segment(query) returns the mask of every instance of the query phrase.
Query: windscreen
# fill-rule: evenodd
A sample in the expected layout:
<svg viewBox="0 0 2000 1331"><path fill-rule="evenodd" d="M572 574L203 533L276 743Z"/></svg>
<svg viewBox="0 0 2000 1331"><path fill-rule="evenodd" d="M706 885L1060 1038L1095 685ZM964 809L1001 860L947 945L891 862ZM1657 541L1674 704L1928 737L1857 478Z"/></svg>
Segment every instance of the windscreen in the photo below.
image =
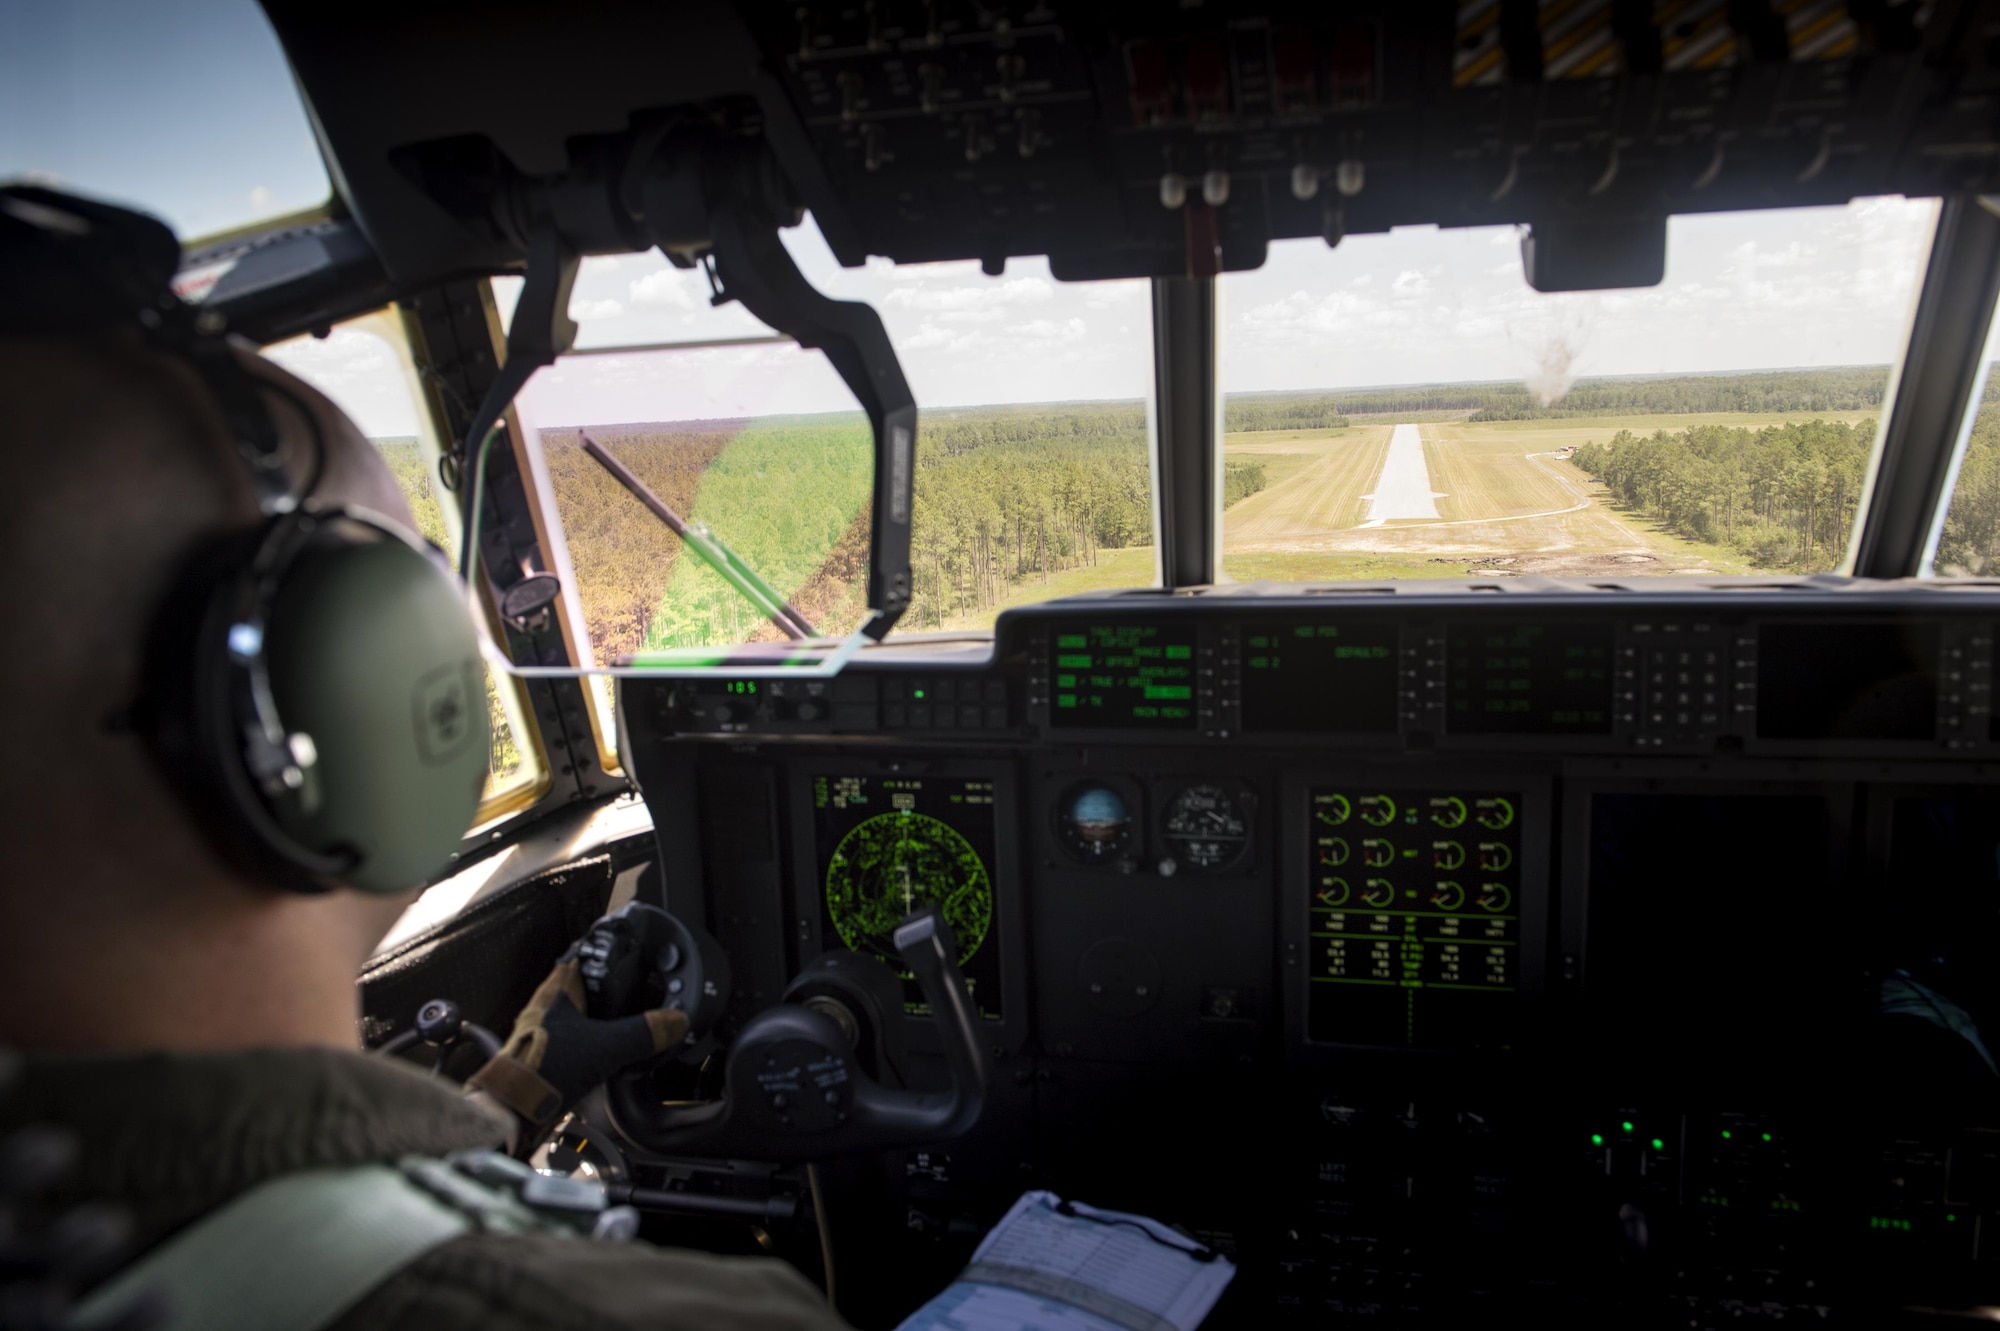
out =
<svg viewBox="0 0 2000 1331"><path fill-rule="evenodd" d="M1575 578L1820 572L1844 560L1895 361L1901 354L1935 218L1934 202L1877 197L1838 207L1671 218L1665 280L1655 288L1543 295L1525 282L1519 228L1405 228L1384 234L1273 243L1263 268L1222 277L1225 459L1224 568L1233 579L1286 581L1535 575Z"/></svg>
<svg viewBox="0 0 2000 1331"><path fill-rule="evenodd" d="M656 253L586 259L572 296L579 352L538 373L516 401L522 428L536 443L595 662L607 665L666 651L849 633L865 621L873 467L871 427L823 355L793 345L732 303L714 304L706 273L672 268ZM869 303L882 315L920 408L911 547L913 595L899 632L986 628L1004 606L1093 589L1154 582L1146 408L1151 363L1146 283L1057 284L1041 260L1018 260L991 276L974 263L840 269L810 221L783 236L801 270L826 295ZM519 283L495 282L495 298L504 323Z"/></svg>

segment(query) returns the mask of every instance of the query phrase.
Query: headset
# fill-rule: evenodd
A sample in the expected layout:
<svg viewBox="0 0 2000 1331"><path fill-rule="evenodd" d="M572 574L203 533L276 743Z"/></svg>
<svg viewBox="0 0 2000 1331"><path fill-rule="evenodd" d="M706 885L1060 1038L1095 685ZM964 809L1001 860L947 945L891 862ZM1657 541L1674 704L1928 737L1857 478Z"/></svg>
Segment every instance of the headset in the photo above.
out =
<svg viewBox="0 0 2000 1331"><path fill-rule="evenodd" d="M33 186L0 186L0 337L72 335L135 327L149 345L192 366L220 411L256 486L262 521L198 550L178 573L145 641L143 695L108 724L140 734L219 852L250 875L287 890L317 894L337 887L390 895L423 884L447 863L476 814L489 765L490 734L479 643L464 596L441 553L391 519L362 509L312 502L325 465L326 443L310 407L287 387L245 371L216 314L182 302L170 289L181 251L170 228L143 214ZM266 393L288 400L309 425L313 453L303 481L292 480Z"/></svg>

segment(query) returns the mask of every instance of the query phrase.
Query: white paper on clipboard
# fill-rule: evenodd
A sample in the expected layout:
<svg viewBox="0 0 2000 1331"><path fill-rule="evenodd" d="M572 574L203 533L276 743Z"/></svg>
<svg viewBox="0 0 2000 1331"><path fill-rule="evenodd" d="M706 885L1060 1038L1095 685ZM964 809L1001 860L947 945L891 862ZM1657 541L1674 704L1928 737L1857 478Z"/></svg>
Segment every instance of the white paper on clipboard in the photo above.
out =
<svg viewBox="0 0 2000 1331"><path fill-rule="evenodd" d="M1198 1256L1205 1251L1186 1236L1145 1217L1070 1203L1064 1215L1061 1200L1049 1191L1025 1193L975 1251L971 1263L951 1287L903 1322L897 1331L1193 1331L1217 1301L1236 1272L1227 1258Z"/></svg>

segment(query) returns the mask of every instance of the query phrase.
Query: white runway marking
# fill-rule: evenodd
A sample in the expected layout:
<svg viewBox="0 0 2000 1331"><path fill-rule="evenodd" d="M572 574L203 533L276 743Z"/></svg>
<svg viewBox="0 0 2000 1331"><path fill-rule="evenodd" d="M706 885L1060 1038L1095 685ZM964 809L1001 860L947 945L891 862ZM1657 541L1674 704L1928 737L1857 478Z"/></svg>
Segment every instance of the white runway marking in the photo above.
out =
<svg viewBox="0 0 2000 1331"><path fill-rule="evenodd" d="M1431 489L1419 428L1414 424L1400 424L1395 427L1374 492L1363 497L1369 502L1368 519L1361 525L1365 528L1379 527L1391 519L1438 519L1440 515L1435 504L1436 493Z"/></svg>

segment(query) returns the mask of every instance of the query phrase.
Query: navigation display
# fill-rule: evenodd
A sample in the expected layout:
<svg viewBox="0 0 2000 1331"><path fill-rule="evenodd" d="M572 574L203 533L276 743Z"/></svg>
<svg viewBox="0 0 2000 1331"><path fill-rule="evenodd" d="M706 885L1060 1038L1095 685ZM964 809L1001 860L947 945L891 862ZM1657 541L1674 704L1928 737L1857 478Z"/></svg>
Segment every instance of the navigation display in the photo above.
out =
<svg viewBox="0 0 2000 1331"><path fill-rule="evenodd" d="M979 779L866 775L818 775L811 780L823 948L846 948L881 960L904 979L906 1009L913 1015L928 1015L929 1009L915 980L894 949L893 931L908 914L929 904L939 904L957 940L959 962L978 1012L989 1021L1001 1019L998 904L994 875L995 827L993 782Z"/></svg>
<svg viewBox="0 0 2000 1331"><path fill-rule="evenodd" d="M1243 728L1249 732L1295 731L1356 733L1396 731L1398 722L1397 687L1398 628L1393 622L1362 625L1284 622L1246 624L1242 631Z"/></svg>
<svg viewBox="0 0 2000 1331"><path fill-rule="evenodd" d="M1309 991L1306 1038L1312 1042L1432 1048L1499 1047L1507 1042L1514 1022L1520 975L1520 792L1387 789L1340 787L1310 791Z"/></svg>
<svg viewBox="0 0 2000 1331"><path fill-rule="evenodd" d="M1588 735L1611 734L1613 693L1613 629L1609 623L1538 623L1498 621L1447 625L1447 731L1457 734Z"/></svg>
<svg viewBox="0 0 2000 1331"><path fill-rule="evenodd" d="M1759 631L1757 733L1760 738L1793 739L1928 740L1936 738L1940 633L1936 625L1870 624L1767 624Z"/></svg>
<svg viewBox="0 0 2000 1331"><path fill-rule="evenodd" d="M1052 645L1052 724L1057 727L1164 730L1193 729L1196 722L1195 626L1185 623L1173 626L1123 624L1057 628Z"/></svg>

